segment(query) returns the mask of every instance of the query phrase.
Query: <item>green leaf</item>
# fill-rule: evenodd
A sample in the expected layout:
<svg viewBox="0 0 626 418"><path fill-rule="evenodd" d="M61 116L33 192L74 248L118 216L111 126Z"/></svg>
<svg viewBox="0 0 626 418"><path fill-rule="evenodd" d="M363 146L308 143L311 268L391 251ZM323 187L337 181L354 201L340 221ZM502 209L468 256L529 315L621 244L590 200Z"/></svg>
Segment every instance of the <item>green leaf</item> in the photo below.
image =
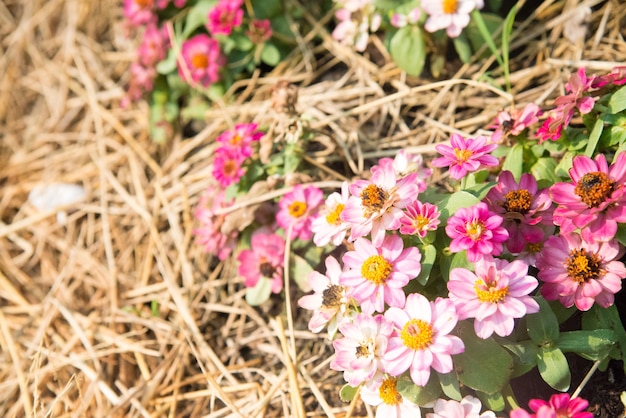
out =
<svg viewBox="0 0 626 418"><path fill-rule="evenodd" d="M562 351L556 347L540 347L538 354L538 370L541 376L546 383L556 390L563 392L568 391L571 381L571 375L568 363L566 358Z"/></svg>
<svg viewBox="0 0 626 418"><path fill-rule="evenodd" d="M622 223L620 223L617 230L616 237L619 243L626 246L626 224Z"/></svg>
<svg viewBox="0 0 626 418"><path fill-rule="evenodd" d="M608 102L608 112L614 114L618 113L626 109L626 86L623 86L618 90L614 93L613 93Z"/></svg>
<svg viewBox="0 0 626 418"><path fill-rule="evenodd" d="M478 397L481 401L483 409L488 409L494 411L503 411L506 405L505 399L501 392L497 392L493 394L489 394L482 392L478 391L477 394Z"/></svg>
<svg viewBox="0 0 626 418"><path fill-rule="evenodd" d="M564 332L560 334L557 346L562 352L574 352L580 355L584 355L585 358L592 360L602 360L607 357L609 353L616 343L615 340L615 333L611 330L605 329L586 330Z"/></svg>
<svg viewBox="0 0 626 418"><path fill-rule="evenodd" d="M521 144L515 144L511 149L504 162L502 169L505 170L511 171L515 179L519 182L522 174L522 169L524 158L523 159L524 149Z"/></svg>
<svg viewBox="0 0 626 418"><path fill-rule="evenodd" d="M419 247L421 254L422 252L421 265L421 270L419 274L416 279L420 284L425 286L427 284L431 271L436 259L437 255L437 250L435 246L431 244Z"/></svg>
<svg viewBox="0 0 626 418"><path fill-rule="evenodd" d="M538 346L532 340L526 340L521 342L513 344L503 344L503 346L509 350L515 355L514 360L514 368L511 377L517 377L525 374L535 367L537 363Z"/></svg>
<svg viewBox="0 0 626 418"><path fill-rule="evenodd" d="M182 39L187 39L198 28L203 26L207 23L208 19L208 13L214 6L217 2L217 0L207 0L205 1L200 1L190 8L186 18L185 23L184 29L182 35Z"/></svg>
<svg viewBox="0 0 626 418"><path fill-rule="evenodd" d="M295 143L289 143L285 146L284 153L285 157L284 172L285 174L292 173L296 172L298 166L302 160L303 150Z"/></svg>
<svg viewBox="0 0 626 418"><path fill-rule="evenodd" d="M296 283L301 290L305 292L309 292L312 290L308 282L308 276L314 270L311 266L304 258L292 253L290 263L290 276Z"/></svg>
<svg viewBox="0 0 626 418"><path fill-rule="evenodd" d="M492 34L498 29L502 22L502 17L488 13L482 13L477 10L475 10L470 13L472 19L470 25L466 29L469 38L472 43L474 50L477 50L485 44L487 45L501 67L504 67L501 55L498 53L498 49L493 39Z"/></svg>
<svg viewBox="0 0 626 418"><path fill-rule="evenodd" d="M585 151L585 155L592 158L595 151L602 133L604 125L603 121L601 119L597 119L595 123L594 127L590 135Z"/></svg>
<svg viewBox="0 0 626 418"><path fill-rule="evenodd" d="M470 62L472 55L472 49L469 41L466 35L462 32L459 36L453 39L453 44L458 55L462 62L466 63Z"/></svg>
<svg viewBox="0 0 626 418"><path fill-rule="evenodd" d="M271 280L265 277L261 277L255 286L247 288L245 298L247 303L252 306L257 306L268 300L271 294Z"/></svg>
<svg viewBox="0 0 626 418"><path fill-rule="evenodd" d="M266 64L272 66L276 66L279 62L280 64L281 56L279 49L272 43L266 43L261 47L263 48L261 54L261 60Z"/></svg>
<svg viewBox="0 0 626 418"><path fill-rule="evenodd" d="M352 401L358 390L358 387L353 387L348 384L344 384L344 386L340 389L339 394L340 398L342 401L347 403Z"/></svg>
<svg viewBox="0 0 626 418"><path fill-rule="evenodd" d="M527 327L530 338L538 345L547 345L555 342L559 336L559 324L557 318L547 301L541 297L535 297L534 299L540 304L540 311L526 316Z"/></svg>
<svg viewBox="0 0 626 418"><path fill-rule="evenodd" d="M626 358L626 332L623 325L618 311L615 305L605 308L595 305L588 311L583 313L582 324L583 330L605 329L609 329L613 331L615 335L615 341L617 342L617 346L612 350L611 358L622 359ZM624 367L626 372L626 364Z"/></svg>
<svg viewBox="0 0 626 418"><path fill-rule="evenodd" d="M575 154L569 151L562 156L560 161L557 166L555 171L556 175L562 178L569 178L569 170L573 164L573 158Z"/></svg>
<svg viewBox="0 0 626 418"><path fill-rule="evenodd" d="M176 59L177 59L174 49L170 49L167 54L166 58L158 63L156 66L156 71L160 74L166 75L176 70L177 68L177 63Z"/></svg>
<svg viewBox="0 0 626 418"><path fill-rule="evenodd" d="M441 213L440 219L442 223L447 221L447 219L455 213L459 209L469 207L480 203L480 199L466 191L459 191L449 195L448 195L441 200L438 205Z"/></svg>
<svg viewBox="0 0 626 418"><path fill-rule="evenodd" d="M399 29L393 36L390 42L390 52L392 57L398 66L408 74L414 76L418 76L422 71L425 62L426 54L426 47L421 30L417 25L408 25Z"/></svg>
<svg viewBox="0 0 626 418"><path fill-rule="evenodd" d="M462 397L458 379L455 372L445 373L447 374L438 373L440 384L444 394L449 398L454 400L461 401Z"/></svg>
<svg viewBox="0 0 626 418"><path fill-rule="evenodd" d="M511 92L510 91L509 66L509 58L510 36L512 32L513 26L518 9L518 4L516 3L511 9L507 15L503 24L502 37L502 43L501 47L502 51L503 67L505 80L507 87L507 91Z"/></svg>
<svg viewBox="0 0 626 418"><path fill-rule="evenodd" d="M397 391L410 401L416 404L421 405L433 402L441 395L442 390L438 381L437 374L435 373L431 373L428 383L422 387L416 385L411 379L409 375L405 373L398 378L397 383Z"/></svg>
<svg viewBox="0 0 626 418"><path fill-rule="evenodd" d="M556 174L557 160L551 157L543 157L538 159L534 165L530 169L531 174L535 177L538 181L543 179L548 180L552 183L560 182L560 178Z"/></svg>

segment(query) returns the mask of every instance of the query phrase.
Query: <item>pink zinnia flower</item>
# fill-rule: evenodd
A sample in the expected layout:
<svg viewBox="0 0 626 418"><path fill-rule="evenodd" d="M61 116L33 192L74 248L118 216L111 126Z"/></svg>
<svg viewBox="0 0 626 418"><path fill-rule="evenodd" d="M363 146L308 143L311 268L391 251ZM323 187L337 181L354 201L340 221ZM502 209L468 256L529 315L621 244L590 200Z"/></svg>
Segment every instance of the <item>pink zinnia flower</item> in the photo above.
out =
<svg viewBox="0 0 626 418"><path fill-rule="evenodd" d="M450 176L454 179L459 180L465 176L468 172L476 172L481 166L485 167L496 166L499 164L498 159L488 154L496 148L498 144L487 144L487 137L479 136L474 139L470 138L465 139L460 135L455 133L451 135L450 146L442 144L435 145L435 149L444 157L435 158L431 163L432 166L439 167L449 167Z"/></svg>
<svg viewBox="0 0 626 418"><path fill-rule="evenodd" d="M335 356L330 365L331 369L344 372L344 378L351 386L355 387L365 382L371 384L382 381L383 375L382 357L387 348L387 342L393 331L393 324L382 315L372 316L361 312L355 316L351 322L345 322L339 325L339 330L344 337L335 340L333 344L335 351Z"/></svg>
<svg viewBox="0 0 626 418"><path fill-rule="evenodd" d="M590 243L584 240L576 233L570 233L548 238L541 253L537 257L538 278L544 282L541 292L546 300L558 300L566 307L576 306L579 310L586 311L596 302L605 309L614 303L614 296L621 288L622 280L626 275L626 266L619 260L623 254L623 250L617 241L601 242L595 241Z"/></svg>
<svg viewBox="0 0 626 418"><path fill-rule="evenodd" d="M249 288L256 287L260 280L271 280L271 292L278 293L282 290L283 284L282 278L284 263L284 255L285 243L284 239L280 236L264 230L259 230L252 234L251 241L251 248L242 250L236 258L240 263L238 270L238 274L243 277L245 286Z"/></svg>
<svg viewBox="0 0 626 418"><path fill-rule="evenodd" d="M464 397L461 401L438 399L433 408L434 413L427 413L425 418L496 418L494 411L486 411L481 414L480 412L482 405L479 399L469 395Z"/></svg>
<svg viewBox="0 0 626 418"><path fill-rule="evenodd" d="M312 233L311 226L313 221L317 215L317 210L324 198L322 190L314 186L310 186L296 185L291 192L284 195L279 202L279 211L275 217L279 226L287 230L291 227L291 238L298 237L303 240L310 240Z"/></svg>
<svg viewBox="0 0 626 418"><path fill-rule="evenodd" d="M476 334L483 339L489 338L494 332L498 335L503 337L511 334L514 327L514 319L539 311L539 304L528 295L537 287L538 283L536 279L528 274L528 266L525 262L518 260L511 262L490 257L479 258L475 265L475 272L462 268L454 268L450 273L450 278L447 284L450 299L454 302L460 320L468 318L475 318L474 327Z"/></svg>
<svg viewBox="0 0 626 418"><path fill-rule="evenodd" d="M243 4L243 0L220 0L209 13L206 26L210 34L215 35L221 34L224 35L230 35L233 29L240 26L243 18L244 12L241 8Z"/></svg>
<svg viewBox="0 0 626 418"><path fill-rule="evenodd" d="M569 233L580 227L583 238L590 241L594 240L607 241L616 236L617 224L626 222L626 160L626 152L622 152L615 159L609 169L604 154L598 154L594 160L586 156L578 155L573 160L573 165L569 172L573 183L556 183L550 189L552 199L558 206L554 212L554 223L560 227L562 233Z"/></svg>
<svg viewBox="0 0 626 418"><path fill-rule="evenodd" d="M404 308L390 307L385 313L385 317L394 323L396 331L389 340L387 351L384 356L385 369L391 376L397 376L403 373L408 369L412 380L417 386L425 386L429 380L431 367L440 373L447 373L453 370L452 355L458 354L464 351L464 345L461 339L456 336L448 335L456 325L458 317L454 305L450 299L437 298L434 302L430 302L422 294L414 293L407 296Z"/></svg>
<svg viewBox="0 0 626 418"><path fill-rule="evenodd" d="M167 49L169 46L169 39L165 28L159 28L154 24L148 24L143 34L142 42L137 51L137 57L140 64L146 67L152 67L165 58L167 54Z"/></svg>
<svg viewBox="0 0 626 418"><path fill-rule="evenodd" d="M130 103L141 99L144 93L152 91L157 73L155 67L146 67L137 62L133 62L130 67L130 75L131 75L126 95L119 104L124 108L130 105Z"/></svg>
<svg viewBox="0 0 626 418"><path fill-rule="evenodd" d="M555 229L552 225L552 203L547 189L538 191L537 182L531 173L523 173L518 184L510 171L502 171L498 178L498 184L489 191L485 199L492 211L504 218L502 225L508 232L510 238L506 242L507 249L512 253L520 253L525 247L527 243L535 244L543 241L545 232L547 228Z"/></svg>
<svg viewBox="0 0 626 418"><path fill-rule="evenodd" d="M403 288L409 281L418 275L421 270L421 254L416 247L404 248L402 239L396 235L388 235L384 240L381 247L376 247L368 240L364 238L357 239L354 244L354 251L349 251L343 255L343 261L348 270L342 273L340 277L340 283L351 288L350 294L361 306L364 313L383 312L386 303L390 306L404 306L406 297Z"/></svg>
<svg viewBox="0 0 626 418"><path fill-rule="evenodd" d="M156 22L157 18L153 11L154 5L154 0L124 0L124 14L128 21L133 26L141 26L152 22Z"/></svg>
<svg viewBox="0 0 626 418"><path fill-rule="evenodd" d="M318 333L327 325L329 336L332 340L336 332L338 327L350 313L349 305L350 300L346 295L346 288L339 283L339 277L342 272L342 269L338 261L332 256L328 256L325 261L326 271L325 276L316 271L311 272L308 277L308 282L315 293L301 297L298 301L298 305L303 308L314 311L312 316L307 326L311 332Z"/></svg>
<svg viewBox="0 0 626 418"><path fill-rule="evenodd" d="M363 386L360 393L363 401L369 405L376 406L376 413L375 418L421 418L421 412L420 407L407 399L397 390L397 378L388 376L383 379L380 385L373 387Z"/></svg>
<svg viewBox="0 0 626 418"><path fill-rule="evenodd" d="M526 105L523 109L513 109L510 113L506 111L499 112L496 118L496 128L491 138L491 143L501 143L503 139L510 135L515 136L520 135L525 129L534 124L538 123L538 117L542 112L540 108L534 102Z"/></svg>
<svg viewBox="0 0 626 418"><path fill-rule="evenodd" d="M313 241L317 247L323 247L331 242L336 246L340 245L343 241L350 226L349 224L341 219L341 214L344 209L349 197L348 182L343 182L341 190L341 194L337 192L331 193L327 198L324 206L320 209L318 217L313 220L311 228L313 235Z"/></svg>
<svg viewBox="0 0 626 418"><path fill-rule="evenodd" d="M588 401L579 397L572 398L567 394L553 394L548 402L540 399L532 399L529 403L530 408L537 414L530 414L522 409L517 409L511 412L510 418L592 418L595 416L590 412L585 412L588 406Z"/></svg>
<svg viewBox="0 0 626 418"><path fill-rule="evenodd" d="M204 87L208 87L219 80L219 70L226 64L226 60L221 52L218 41L205 34L199 34L183 42L181 49L182 61L178 60L178 71L180 76L184 81L197 83Z"/></svg>
<svg viewBox="0 0 626 418"><path fill-rule="evenodd" d="M622 85L626 84L626 66L618 66L613 68L611 73L603 76L596 77L592 82L592 88L599 88L603 87L608 84L618 85Z"/></svg>
<svg viewBox="0 0 626 418"><path fill-rule="evenodd" d="M418 187L415 181L417 174L413 172L402 178L398 179L390 160L377 166L372 172L371 180L357 180L349 188L352 195L348 200L341 214L341 219L351 225L350 241L364 236L371 232L372 240L375 246L380 246L387 230L397 230L400 225L400 220L403 215L403 209L411 202L417 198Z"/></svg>
<svg viewBox="0 0 626 418"><path fill-rule="evenodd" d="M476 8L482 8L482 1L472 0L458 0L454 1L444 0L422 0L421 5L424 10L429 16L424 25L425 29L429 32L435 32L441 29L445 29L448 36L452 38L458 37L462 31L470 22L470 13Z"/></svg>
<svg viewBox="0 0 626 418"><path fill-rule="evenodd" d="M222 189L216 191L214 187L210 187L201 195L199 204L194 213L194 215L200 225L193 232L197 239L197 243L204 247L204 251L210 254L215 255L221 260L226 259L231 253L235 246L238 233L236 230L232 231L227 231L223 230L224 223L226 215L215 215L216 210L229 206L233 203L234 199L226 200L225 193Z"/></svg>
<svg viewBox="0 0 626 418"><path fill-rule="evenodd" d="M224 145L238 150L239 154L243 157L249 157L252 155L253 151L252 143L258 142L262 136L263 138L264 132L257 130L258 126L256 123L245 123L241 124L236 124L233 129L225 131L216 138L216 141Z"/></svg>
<svg viewBox="0 0 626 418"><path fill-rule="evenodd" d="M541 127L537 131L535 136L539 139L538 143L541 144L547 140L553 141L557 141L561 137L563 128L562 120L549 116L543 123Z"/></svg>
<svg viewBox="0 0 626 418"><path fill-rule="evenodd" d="M574 109L577 108L581 114L587 114L593 109L595 102L594 98L589 96L584 96L583 93L587 92L591 87L595 77L588 78L586 75L586 69L583 67L578 69L577 73L572 74L568 82L565 87L570 94L556 98L554 104L557 106L556 111L561 113L562 116L563 126L567 126L574 114Z"/></svg>
<svg viewBox="0 0 626 418"><path fill-rule="evenodd" d="M227 187L232 184L238 182L245 173L245 171L242 165L245 160L237 151L238 150L228 147L221 147L215 150L215 153L212 173L214 178L219 182L222 187Z"/></svg>
<svg viewBox="0 0 626 418"><path fill-rule="evenodd" d="M271 23L269 19L259 20L255 19L250 22L249 30L245 34L249 37L252 42L256 44L260 44L270 39L272 35Z"/></svg>
<svg viewBox="0 0 626 418"><path fill-rule="evenodd" d="M484 255L491 255L496 256L501 254L503 249L502 243L508 239L509 235L505 228L501 226L504 218L490 211L485 202L481 202L468 208L462 208L456 211L457 212L448 219L445 229L446 233L452 240L450 244L450 251L455 252L467 250L467 257L470 262L474 262Z"/></svg>
<svg viewBox="0 0 626 418"><path fill-rule="evenodd" d="M411 235L417 235L423 239L429 231L436 230L440 222L439 218L440 214L437 207L429 203L423 203L418 200L416 200L406 208L404 215L400 220L401 224L399 233Z"/></svg>

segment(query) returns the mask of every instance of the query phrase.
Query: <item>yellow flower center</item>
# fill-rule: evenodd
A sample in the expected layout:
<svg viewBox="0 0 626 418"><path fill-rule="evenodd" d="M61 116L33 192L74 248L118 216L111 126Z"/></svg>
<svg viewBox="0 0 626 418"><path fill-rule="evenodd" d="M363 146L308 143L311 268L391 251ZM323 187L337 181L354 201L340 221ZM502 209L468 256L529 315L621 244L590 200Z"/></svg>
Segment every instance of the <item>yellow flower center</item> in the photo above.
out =
<svg viewBox="0 0 626 418"><path fill-rule="evenodd" d="M458 7L458 0L443 0L442 5L443 12L446 14L452 14L456 12Z"/></svg>
<svg viewBox="0 0 626 418"><path fill-rule="evenodd" d="M199 69L204 69L208 67L208 59L206 55L202 54L196 54L192 56L191 61L192 67Z"/></svg>
<svg viewBox="0 0 626 418"><path fill-rule="evenodd" d="M502 204L502 207L508 212L516 212L524 214L530 210L532 203L532 195L528 190L524 189L514 190L508 192L504 195L505 200Z"/></svg>
<svg viewBox="0 0 626 418"><path fill-rule="evenodd" d="M239 134L235 134L232 138L230 142L232 143L230 144L236 145L240 143L242 139L242 138Z"/></svg>
<svg viewBox="0 0 626 418"><path fill-rule="evenodd" d="M363 189L360 195L362 200L362 204L366 210L370 212L374 212L382 210L388 198L388 194L385 190L378 186L373 184L370 184Z"/></svg>
<svg viewBox="0 0 626 418"><path fill-rule="evenodd" d="M291 216L295 218L298 218L302 216L306 213L307 207L306 203L305 202L297 201L293 201L288 207L288 211Z"/></svg>
<svg viewBox="0 0 626 418"><path fill-rule="evenodd" d="M590 280L595 279L605 274L605 270L601 266L601 260L599 256L591 253L582 248L570 250L570 254L565 263L568 274L571 279L579 284L582 284Z"/></svg>
<svg viewBox="0 0 626 418"><path fill-rule="evenodd" d="M473 154L474 153L470 150L464 149L454 148L454 153L457 159L458 160L464 162L468 161ZM455 8L456 6L456 0L455 3Z"/></svg>
<svg viewBox="0 0 626 418"><path fill-rule="evenodd" d="M323 291L322 296L322 307L329 308L336 308L340 306L342 297L343 290L343 286L335 284L331 284Z"/></svg>
<svg viewBox="0 0 626 418"><path fill-rule="evenodd" d="M372 282L377 285L381 285L385 283L388 277L392 270L392 265L380 255L375 255L367 258L364 262L361 269L361 273L364 278Z"/></svg>
<svg viewBox="0 0 626 418"><path fill-rule="evenodd" d="M344 208L344 204L340 203L335 206L334 210L327 215L326 218L327 223L331 225L339 225L341 222L340 216Z"/></svg>
<svg viewBox="0 0 626 418"><path fill-rule="evenodd" d="M498 289L496 283L492 283L486 282L482 279L478 279L475 283L474 288L480 302L497 303L503 300L508 294L509 289L506 287Z"/></svg>
<svg viewBox="0 0 626 418"><path fill-rule="evenodd" d="M474 240L478 240L482 236L484 228L484 224L482 222L478 221L473 221L475 222L471 222L466 225L466 235L470 238Z"/></svg>
<svg viewBox="0 0 626 418"><path fill-rule="evenodd" d="M388 377L384 379L379 388L379 395L381 399L385 404L390 405L399 405L402 401L402 397L397 389L396 377Z"/></svg>
<svg viewBox="0 0 626 418"><path fill-rule="evenodd" d="M432 343L434 332L431 326L425 321L418 319L410 319L404 326L400 334L403 344L407 347L413 350L422 350L428 347Z"/></svg>
<svg viewBox="0 0 626 418"><path fill-rule="evenodd" d="M574 191L589 208L598 206L609 198L614 189L614 183L608 178L607 174L600 172L590 172L583 175L577 184Z"/></svg>
<svg viewBox="0 0 626 418"><path fill-rule="evenodd" d="M425 217L422 215L417 215L413 220L412 224L415 229L420 230L424 229L428 224L429 222L429 218Z"/></svg>

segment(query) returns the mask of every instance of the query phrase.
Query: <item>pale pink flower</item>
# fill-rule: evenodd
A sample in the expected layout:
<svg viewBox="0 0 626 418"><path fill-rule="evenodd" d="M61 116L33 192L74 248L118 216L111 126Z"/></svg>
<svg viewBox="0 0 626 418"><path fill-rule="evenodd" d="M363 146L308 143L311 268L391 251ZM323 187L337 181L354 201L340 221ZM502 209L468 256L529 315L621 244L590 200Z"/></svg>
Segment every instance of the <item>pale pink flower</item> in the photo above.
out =
<svg viewBox="0 0 626 418"><path fill-rule="evenodd" d="M388 347L383 359L387 373L393 376L397 376L409 370L412 381L419 386L425 386L430 378L431 368L440 373L447 373L453 370L452 355L458 354L464 351L464 344L460 338L449 334L457 324L457 313L454 305L450 299L437 298L434 302L429 302L424 295L413 293L407 296L404 308L390 307L385 313L385 317L393 322L396 330L388 342Z"/></svg>
<svg viewBox="0 0 626 418"><path fill-rule="evenodd" d="M401 13L397 13L397 12L393 14L390 20L391 25L397 28L403 27L407 25L412 25L418 23L421 16L421 9L417 7L412 9L409 13L405 14Z"/></svg>
<svg viewBox="0 0 626 418"><path fill-rule="evenodd" d="M454 179L459 180L465 176L468 172L474 172L483 167L494 167L499 164L498 159L488 154L496 148L498 144L487 144L487 138L480 136L473 139L469 138L465 139L460 134L452 133L450 141L450 146L443 144L436 145L435 148L444 157L435 158L431 163L432 166L439 167L449 167L450 176Z"/></svg>
<svg viewBox="0 0 626 418"><path fill-rule="evenodd" d="M476 262L481 256L488 255L496 256L501 254L503 249L503 242L508 239L508 233L505 228L501 226L504 218L490 211L485 202L481 202L468 208L460 208L448 220L445 229L446 233L452 240L450 244L450 251L456 253L467 249L467 257L470 262Z"/></svg>
<svg viewBox="0 0 626 418"><path fill-rule="evenodd" d="M243 4L243 0L219 0L219 2L213 7L209 13L206 27L210 34L215 35L230 35L233 29L240 26L243 18L244 12L241 8Z"/></svg>
<svg viewBox="0 0 626 418"><path fill-rule="evenodd" d="M348 0L343 3L341 8L335 12L335 16L339 21L332 34L333 38L343 44L350 45L354 45L357 51L364 51L367 45L369 34L377 31L382 21L381 15L376 12L374 4L372 0Z"/></svg>
<svg viewBox="0 0 626 418"><path fill-rule="evenodd" d="M560 226L561 233L568 233L580 228L583 239L591 241L596 240L607 241L613 238L617 232L617 224L626 222L626 152L621 152L615 159L610 169L603 154L598 154L594 160L586 156L580 155L573 158L573 165L569 172L572 182L567 184L563 182L554 184L550 189L551 198L558 206L554 211L553 220L555 224Z"/></svg>
<svg viewBox="0 0 626 418"><path fill-rule="evenodd" d="M221 52L218 41L205 34L199 34L183 42L181 49L182 61L178 59L178 71L180 76L184 81L197 83L204 87L208 87L220 79L219 71L226 63L226 59Z"/></svg>
<svg viewBox="0 0 626 418"><path fill-rule="evenodd" d="M424 166L424 161L421 154L411 154L401 149L396 155L392 161L393 168L398 178L402 178L412 173L416 173L418 178L414 179L417 183L419 194L427 189L428 185L427 181L431 177L433 170L430 168ZM376 168L377 167L372 167L372 173ZM385 159L381 159L382 163Z"/></svg>
<svg viewBox="0 0 626 418"><path fill-rule="evenodd" d="M407 399L397 390L397 378L388 376L383 379L379 385L370 387L366 386L362 387L360 392L362 400L369 405L376 406L376 413L375 418L421 418L421 412L420 407Z"/></svg>
<svg viewBox="0 0 626 418"><path fill-rule="evenodd" d="M298 237L303 240L308 240L312 237L312 232L311 228L313 220L317 217L317 211L324 198L322 190L312 185L305 186L299 184L294 186L293 190L282 197L279 202L279 211L275 217L279 226L287 230L291 227L291 238L294 239Z"/></svg>
<svg viewBox="0 0 626 418"><path fill-rule="evenodd" d="M156 22L157 18L154 12L154 0L124 0L124 15L128 21L132 26L141 26Z"/></svg>
<svg viewBox="0 0 626 418"><path fill-rule="evenodd" d="M226 259L235 247L237 235L237 231L224 231L223 228L226 215L216 215L215 212L219 209L230 206L235 199L227 200L224 191L210 187L201 195L199 203L195 210L194 215L199 224L197 228L193 230L197 243L203 246L205 252L216 256L221 260Z"/></svg>
<svg viewBox="0 0 626 418"><path fill-rule="evenodd" d="M540 399L531 399L529 405L531 409L535 414L530 414L526 411L522 409L517 409L511 412L510 418L593 418L595 414L585 411L589 404L587 400L577 397L572 398L566 393L552 395L548 402Z"/></svg>
<svg viewBox="0 0 626 418"><path fill-rule="evenodd" d="M216 138L216 141L224 145L232 148L238 150L238 153L243 157L250 157L253 152L253 148L252 144L259 141L264 134L264 132L257 130L258 126L256 123L244 123L242 124L236 124L233 129L225 131Z"/></svg>
<svg viewBox="0 0 626 418"><path fill-rule="evenodd" d="M412 172L399 180L396 175L393 166L390 161L381 163L372 173L371 180L356 180L349 189L352 195L348 200L341 214L341 219L351 225L350 241L364 236L371 232L372 240L375 246L380 246L387 230L398 230L403 213L403 209L411 202L417 198L418 187L415 181L417 174Z"/></svg>
<svg viewBox="0 0 626 418"><path fill-rule="evenodd" d="M278 293L282 290L283 284L282 280L284 264L284 255L285 243L284 239L280 236L264 230L259 230L252 234L250 248L241 251L237 257L238 262L239 260L238 274L244 278L244 283L246 287L251 288L255 287L262 278L267 279L271 281L271 292Z"/></svg>
<svg viewBox="0 0 626 418"><path fill-rule="evenodd" d="M509 238L506 242L507 249L512 253L521 253L528 243L535 244L543 241L545 231L549 228L554 229L552 222L552 203L547 189L538 191L537 182L531 173L523 173L518 184L510 171L502 171L498 178L498 184L489 191L485 198L490 210L504 218L502 225L508 232Z"/></svg>
<svg viewBox="0 0 626 418"><path fill-rule="evenodd" d="M348 182L343 182L341 190L341 194L337 192L333 192L326 198L325 203L319 211L319 216L313 220L311 227L313 235L313 241L317 247L323 247L331 242L336 246L341 245L351 225L341 219L341 214L349 198Z"/></svg>
<svg viewBox="0 0 626 418"><path fill-rule="evenodd" d="M496 418L494 411L487 411L480 413L482 405L479 399L469 395L464 397L461 401L438 399L433 408L434 413L427 413L425 418Z"/></svg>
<svg viewBox="0 0 626 418"><path fill-rule="evenodd" d="M140 100L146 92L150 92L153 88L155 79L157 75L156 69L153 67L146 67L137 62L133 62L130 67L130 80L125 97L121 100L120 105L123 109L127 107L133 102Z"/></svg>
<svg viewBox="0 0 626 418"><path fill-rule="evenodd" d="M243 167L244 157L239 154L237 150L230 147L221 147L215 150L212 173L214 178L219 182L221 186L225 188L234 183L238 183L241 178L245 173L245 169Z"/></svg>
<svg viewBox="0 0 626 418"><path fill-rule="evenodd" d="M503 139L509 136L518 136L527 128L537 123L538 123L538 116L542 115L542 110L535 103L529 103L522 109L513 109L510 113L507 111L500 111L496 117L496 121L495 130L491 137L491 143L502 143Z"/></svg>
<svg viewBox="0 0 626 418"><path fill-rule="evenodd" d="M145 67L153 67L161 60L165 59L169 45L169 40L166 29L163 27L159 28L154 24L148 24L143 34L142 42L137 51L138 62Z"/></svg>
<svg viewBox="0 0 626 418"><path fill-rule="evenodd" d="M571 75L568 82L565 87L570 94L556 98L554 103L557 107L557 111L561 111L563 115L563 124L567 127L574 113L574 108L577 108L581 114L587 114L593 109L595 102L594 98L589 96L584 96L584 93L588 92L591 87L595 77L593 76L589 78L586 75L586 68L580 67L577 72Z"/></svg>
<svg viewBox="0 0 626 418"><path fill-rule="evenodd" d="M270 39L272 35L272 31L271 24L270 20L266 19L262 20L255 19L250 22L249 30L245 33L249 37L252 42L256 44L260 44Z"/></svg>
<svg viewBox="0 0 626 418"><path fill-rule="evenodd" d="M333 338L339 325L350 315L350 299L346 295L346 288L339 281L339 277L342 272L342 269L338 261L332 256L328 256L325 261L326 272L325 276L316 271L311 272L308 277L308 282L315 293L303 296L298 301L298 305L305 309L312 310L313 314L307 326L311 332L318 333L326 326L328 330L329 338Z"/></svg>
<svg viewBox="0 0 626 418"><path fill-rule="evenodd" d="M440 213L435 205L428 203L423 203L417 200L405 208L404 216L400 220L401 224L399 233L411 235L417 235L422 238L426 237L428 232L436 230L441 221L439 219Z"/></svg>
<svg viewBox="0 0 626 418"><path fill-rule="evenodd" d="M335 355L330 365L331 369L344 372L344 378L351 386L355 387L365 382L369 384L382 381L383 377L383 371L382 357L387 348L387 342L393 331L393 324L382 315L373 316L363 313L355 315L352 321L343 322L339 326L339 331L344 336L333 341L333 346L335 350Z"/></svg>
<svg viewBox="0 0 626 418"><path fill-rule="evenodd" d="M404 248L403 240L398 235L388 235L380 247L376 247L368 240L364 238L357 239L354 244L354 251L347 251L343 257L343 262L347 270L340 275L340 283L350 288L349 294L360 304L363 312L371 314L376 311L383 312L386 303L390 306L404 306L406 297L403 288L409 281L417 276L421 270L421 254L417 247Z"/></svg>
<svg viewBox="0 0 626 418"><path fill-rule="evenodd" d="M455 268L451 270L449 280L447 284L450 299L454 302L460 320L474 318L474 329L479 338L487 339L494 333L503 337L511 334L514 327L514 319L522 317L539 311L539 305L529 294L537 287L538 283L536 279L528 274L528 265L520 259L510 262L488 256L477 260L475 264L475 272L462 268Z"/></svg>
<svg viewBox="0 0 626 418"><path fill-rule="evenodd" d="M458 0L454 1L444 0L422 0L421 5L424 10L429 16L424 25L425 29L429 32L435 32L442 29L446 29L447 35L452 38L458 37L462 31L470 22L470 13L477 8L482 8L482 1L472 0Z"/></svg>
<svg viewBox="0 0 626 418"><path fill-rule="evenodd" d="M590 309L595 302L605 309L614 303L614 294L621 290L622 280L626 275L626 266L619 260L624 251L616 240L605 242L595 241L590 243L584 240L576 232L549 237L543 249L537 257L538 278L544 283L540 291L546 300L559 300L566 307L576 306L579 310L586 311Z"/></svg>

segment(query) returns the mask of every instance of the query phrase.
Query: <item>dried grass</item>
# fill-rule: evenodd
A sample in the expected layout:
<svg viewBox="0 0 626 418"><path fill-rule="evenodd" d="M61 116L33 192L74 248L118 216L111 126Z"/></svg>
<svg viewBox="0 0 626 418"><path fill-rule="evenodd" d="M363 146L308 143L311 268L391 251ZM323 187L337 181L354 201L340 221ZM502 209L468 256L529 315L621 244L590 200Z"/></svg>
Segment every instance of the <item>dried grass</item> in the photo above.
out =
<svg viewBox="0 0 626 418"><path fill-rule="evenodd" d="M174 137L166 146L157 146L148 139L146 104L120 109L134 45L125 38L118 1L44 0L10 0L0 3L0 135L0 417L137 417L374 416L358 399L345 405L336 397L343 378L328 368L331 350L327 341L305 330L308 313L292 310L294 325L285 323L277 299L261 310L247 306L233 263L214 263L194 244L192 210L208 184L213 137L236 121L256 121L277 132L282 128L269 103L270 89L283 78L300 85L298 109L311 117L319 145L307 160L321 169L318 177L329 184L366 172L374 159L394 154L399 147L431 154L433 144L445 140L451 132L479 133L489 125L497 111L515 102L546 104L563 89L568 74L580 64L601 72L626 61L624 34L626 11L620 0L580 2L595 6L586 43L574 45L560 36L577 1L545 1L517 31L511 78L515 90L511 96L485 82L490 60L454 68L445 82L406 77L389 60L380 42L374 42L364 57L334 42L321 24L307 15L315 29L301 35L299 50L271 73L238 83L222 104L211 109L200 132L191 138ZM79 183L87 189L88 199L72 207L65 227L56 223L53 213L40 213L27 203L28 192L38 183L59 182ZM502 73L495 67L488 75L502 85ZM300 293L292 288L288 295L292 308Z"/></svg>

